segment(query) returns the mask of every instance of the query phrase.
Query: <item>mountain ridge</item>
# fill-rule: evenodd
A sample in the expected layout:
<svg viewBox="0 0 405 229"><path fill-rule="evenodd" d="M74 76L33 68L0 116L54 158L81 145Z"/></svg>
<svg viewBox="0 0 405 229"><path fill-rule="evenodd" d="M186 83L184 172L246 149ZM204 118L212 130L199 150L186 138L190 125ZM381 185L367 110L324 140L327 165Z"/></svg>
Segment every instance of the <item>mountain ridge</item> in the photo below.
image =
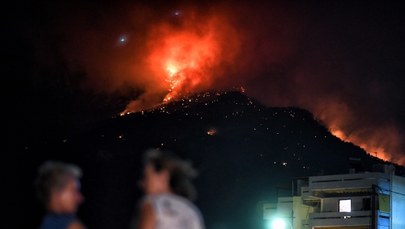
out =
<svg viewBox="0 0 405 229"><path fill-rule="evenodd" d="M373 171L372 164L386 163L369 155L362 149L350 143L344 142L334 136L309 111L299 108L287 107L267 107L242 93L231 90L231 92L203 92L164 104L151 110L137 112L98 122L88 129L78 134L46 146L42 158L71 161L80 165L84 169L83 192L88 197L80 213L89 228L126 228L136 212L135 204L142 195L137 185L142 169L141 157L144 151L151 148L158 148L172 151L184 158L192 161L199 171L200 175L195 182L199 195L198 203L206 220L207 228L255 228L260 220L260 214L257 210L257 203L264 200L273 200L282 193L289 195L289 190L280 191L280 187L288 187L294 177L326 174L347 173L353 165L349 158L356 158L357 172Z"/></svg>

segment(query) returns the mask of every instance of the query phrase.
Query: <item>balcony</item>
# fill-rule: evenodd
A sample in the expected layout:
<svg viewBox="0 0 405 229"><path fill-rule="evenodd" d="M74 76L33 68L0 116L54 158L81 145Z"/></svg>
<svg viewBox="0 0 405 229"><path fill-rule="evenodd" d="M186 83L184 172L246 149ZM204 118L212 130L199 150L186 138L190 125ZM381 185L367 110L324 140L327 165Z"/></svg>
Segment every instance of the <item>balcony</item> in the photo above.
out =
<svg viewBox="0 0 405 229"><path fill-rule="evenodd" d="M328 193L341 193L348 192L352 193L361 192L367 192L371 191L372 185L377 185L383 188L389 188L389 177L387 174L375 173L363 173L359 174L353 174L337 175L325 176L311 177L309 180L309 184L310 196L317 196L317 194Z"/></svg>
<svg viewBox="0 0 405 229"><path fill-rule="evenodd" d="M372 211L357 211L355 212L331 212L315 213L311 213L309 217L312 227L322 227L343 226L365 226L371 224L371 219Z"/></svg>

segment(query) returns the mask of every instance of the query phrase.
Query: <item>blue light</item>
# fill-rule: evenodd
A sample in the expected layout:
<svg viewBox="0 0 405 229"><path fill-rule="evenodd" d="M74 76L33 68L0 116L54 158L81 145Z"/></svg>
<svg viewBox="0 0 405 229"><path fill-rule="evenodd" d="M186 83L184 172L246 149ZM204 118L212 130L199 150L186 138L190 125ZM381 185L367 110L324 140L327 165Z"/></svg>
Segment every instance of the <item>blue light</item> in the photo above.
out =
<svg viewBox="0 0 405 229"><path fill-rule="evenodd" d="M286 222L282 219L278 218L274 220L273 219L272 225L272 229L285 229L286 227Z"/></svg>

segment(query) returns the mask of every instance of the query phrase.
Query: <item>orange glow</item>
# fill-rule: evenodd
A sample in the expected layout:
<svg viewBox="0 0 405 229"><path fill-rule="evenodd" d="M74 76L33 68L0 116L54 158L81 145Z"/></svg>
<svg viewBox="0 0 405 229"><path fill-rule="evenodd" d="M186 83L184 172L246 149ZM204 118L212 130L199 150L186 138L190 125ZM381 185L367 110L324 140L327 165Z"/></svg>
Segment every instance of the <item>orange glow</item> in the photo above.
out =
<svg viewBox="0 0 405 229"><path fill-rule="evenodd" d="M332 135L336 136L337 137L343 141L347 142L351 142L349 141L348 141L346 136L345 135L341 130L335 129L331 129L330 131Z"/></svg>
<svg viewBox="0 0 405 229"><path fill-rule="evenodd" d="M197 10L186 9L174 20L165 18L163 21L157 22L148 28L145 35L145 43L141 43L136 52L143 51L142 57L134 62L130 82L145 90L143 94L129 103L121 115L125 115L134 112L152 109L162 104L190 94L208 90L221 89L226 81L223 77L231 73L230 68L239 54L241 39L241 34L232 26L230 19L224 11L218 12L206 12L202 13Z"/></svg>
<svg viewBox="0 0 405 229"><path fill-rule="evenodd" d="M227 25L226 20L212 16L207 19L200 19L190 18L179 28L167 23L164 23L156 27L151 33L150 52L147 57L147 63L155 77L159 79L160 86L166 92L162 102L167 102L185 95L208 89L212 86L215 80L220 74L218 70L219 65L224 63L233 58L238 49L236 39L235 33L231 27Z"/></svg>
<svg viewBox="0 0 405 229"><path fill-rule="evenodd" d="M155 49L151 55L150 60L157 69L154 70L163 77L166 83L167 93L163 100L166 102L178 97L182 94L186 94L193 90L201 84L208 83L203 81L209 81L210 74L209 71L215 64L215 58L218 54L218 43L210 37L201 36L185 31L187 32L177 33L172 35L168 35L164 40L161 47Z"/></svg>
<svg viewBox="0 0 405 229"><path fill-rule="evenodd" d="M385 161L392 161L392 158L385 148L381 146L379 146L379 142L374 139L374 143L373 140L365 141L361 138L358 136L354 135L350 136L346 135L343 131L336 128L336 127L331 129L330 130L330 131L333 135L337 137L343 141L352 143L358 146L363 149L369 154L375 157L377 157ZM402 164L405 162L397 162L396 163Z"/></svg>
<svg viewBox="0 0 405 229"><path fill-rule="evenodd" d="M398 164L405 165L405 158L402 157L400 152L404 152L401 144L401 140L403 137L394 123L387 123L376 125L366 122L366 119L361 120L356 117L356 113L345 103L340 100L330 99L323 99L319 104L312 106L312 110L314 110L315 116L328 126L329 131L335 136L343 141L351 143L358 146L366 151L370 155L381 159L385 161L393 162Z"/></svg>

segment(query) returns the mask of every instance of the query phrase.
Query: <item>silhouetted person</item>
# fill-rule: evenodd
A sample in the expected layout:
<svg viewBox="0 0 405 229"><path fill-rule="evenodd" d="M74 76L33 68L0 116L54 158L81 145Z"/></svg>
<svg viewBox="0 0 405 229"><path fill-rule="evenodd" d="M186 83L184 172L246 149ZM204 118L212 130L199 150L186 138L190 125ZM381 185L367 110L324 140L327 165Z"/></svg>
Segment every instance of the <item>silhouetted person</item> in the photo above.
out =
<svg viewBox="0 0 405 229"><path fill-rule="evenodd" d="M76 215L79 205L83 202L83 197L80 191L80 184L79 180L81 177L81 170L77 166L61 162L49 161L41 165L38 171L38 175L35 183L36 185L38 197L44 206L47 212L42 221L40 229L84 229L85 227L78 219Z"/></svg>
<svg viewBox="0 0 405 229"><path fill-rule="evenodd" d="M188 162L181 160L169 152L155 151L148 151L145 155L144 175L142 185L144 191L146 195L142 202L140 215L139 215L137 229L203 229L204 225L202 217L199 210L191 201L196 197L196 192L190 180L196 176L196 172Z"/></svg>

